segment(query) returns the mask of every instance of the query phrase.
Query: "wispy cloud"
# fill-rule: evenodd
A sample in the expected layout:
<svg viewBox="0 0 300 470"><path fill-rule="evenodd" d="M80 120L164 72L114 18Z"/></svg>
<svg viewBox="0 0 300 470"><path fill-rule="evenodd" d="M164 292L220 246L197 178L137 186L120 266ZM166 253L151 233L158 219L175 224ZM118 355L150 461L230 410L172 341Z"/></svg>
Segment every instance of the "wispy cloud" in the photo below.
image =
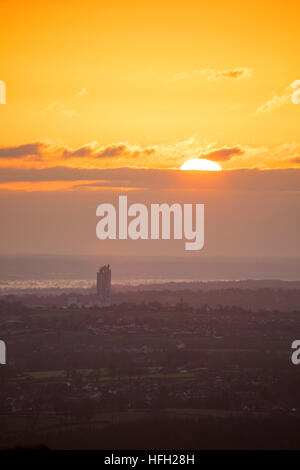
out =
<svg viewBox="0 0 300 470"><path fill-rule="evenodd" d="M48 113L52 111L56 111L61 115L70 119L79 116L79 112L75 109L66 107L65 105L57 101L53 101L42 110L43 113Z"/></svg>
<svg viewBox="0 0 300 470"><path fill-rule="evenodd" d="M70 109L63 107L62 106L59 110L59 112L61 115L66 117L70 119L74 118L79 116L79 112L75 109Z"/></svg>
<svg viewBox="0 0 300 470"><path fill-rule="evenodd" d="M42 110L43 113L47 113L53 110L58 108L59 106L59 102L55 101L54 101L50 103Z"/></svg>
<svg viewBox="0 0 300 470"><path fill-rule="evenodd" d="M82 89L78 91L75 95L75 98L80 98L87 95L88 93L87 89L86 88L82 88Z"/></svg>
<svg viewBox="0 0 300 470"><path fill-rule="evenodd" d="M76 109L72 106L72 102L68 105L65 104L59 101L54 101L50 103L41 111L44 113L48 113L52 111L57 111L60 115L69 119L73 119L74 117L78 117L80 114L77 109ZM74 98L70 101L73 101L83 97L87 95L88 93L87 89L85 87L81 89L74 95Z"/></svg>
<svg viewBox="0 0 300 470"><path fill-rule="evenodd" d="M276 109L284 105L292 103L292 94L295 90L292 87L292 83L291 83L278 93L274 93L272 98L267 101L264 103L256 110L255 115L271 112L275 109Z"/></svg>

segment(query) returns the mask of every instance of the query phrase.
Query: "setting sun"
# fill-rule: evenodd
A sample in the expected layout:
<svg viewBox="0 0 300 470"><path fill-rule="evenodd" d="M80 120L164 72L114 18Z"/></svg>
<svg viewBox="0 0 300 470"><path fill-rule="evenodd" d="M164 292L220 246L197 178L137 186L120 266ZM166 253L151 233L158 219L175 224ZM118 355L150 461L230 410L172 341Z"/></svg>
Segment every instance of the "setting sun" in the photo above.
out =
<svg viewBox="0 0 300 470"><path fill-rule="evenodd" d="M217 163L206 159L202 159L196 158L197 159L193 159L189 160L183 164L180 168L182 170L193 170L212 171L218 171L222 170L221 166Z"/></svg>

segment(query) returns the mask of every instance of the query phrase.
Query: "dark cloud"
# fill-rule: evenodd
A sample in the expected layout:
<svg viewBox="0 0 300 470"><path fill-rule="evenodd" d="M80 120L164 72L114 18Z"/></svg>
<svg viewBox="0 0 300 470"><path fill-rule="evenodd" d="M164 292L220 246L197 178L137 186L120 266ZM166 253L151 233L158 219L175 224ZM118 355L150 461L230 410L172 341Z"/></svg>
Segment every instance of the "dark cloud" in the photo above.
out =
<svg viewBox="0 0 300 470"><path fill-rule="evenodd" d="M0 183L27 182L68 181L74 182L74 187L104 187L143 188L151 190L177 189L175 190L197 189L200 198L203 191L210 190L239 192L256 191L300 191L300 169L260 170L256 169L246 170L232 170L216 172L151 169L124 168L106 169L83 169L58 166L53 168L39 169L3 168L0 173ZM79 181L87 181L83 185Z"/></svg>
<svg viewBox="0 0 300 470"><path fill-rule="evenodd" d="M42 143L37 142L37 143L24 144L24 145L8 147L0 147L0 158L20 158L28 156L39 156L43 149L45 145Z"/></svg>
<svg viewBox="0 0 300 470"><path fill-rule="evenodd" d="M297 164L300 164L300 157L296 157L291 159L288 161L291 163Z"/></svg>
<svg viewBox="0 0 300 470"><path fill-rule="evenodd" d="M125 144L118 145L110 145L98 152L94 152L92 148L88 146L84 146L78 149L73 151L66 149L63 152L63 157L66 158L87 157L100 158L108 158L117 157L127 152L128 150Z"/></svg>
<svg viewBox="0 0 300 470"><path fill-rule="evenodd" d="M192 78L199 77L203 77L208 80L233 79L237 80L238 79L242 79L251 77L252 73L252 69L247 67L240 67L236 68L223 70L209 69L195 70L191 72L180 72L175 74L170 80L171 82L175 82Z"/></svg>
<svg viewBox="0 0 300 470"><path fill-rule="evenodd" d="M65 149L63 152L63 158L70 158L83 157L90 156L92 153L92 149L88 146L84 146L76 150L72 151Z"/></svg>
<svg viewBox="0 0 300 470"><path fill-rule="evenodd" d="M209 80L230 79L240 79L247 78L251 77L252 73L252 69L247 67L239 67L237 68L229 69L225 70L207 69L206 69L196 72L196 75L204 76L205 77Z"/></svg>
<svg viewBox="0 0 300 470"><path fill-rule="evenodd" d="M217 161L225 161L230 159L235 156L238 156L244 154L244 151L238 147L234 147L230 148L225 147L213 151L208 153L203 154L198 158L204 158Z"/></svg>
<svg viewBox="0 0 300 470"><path fill-rule="evenodd" d="M245 75L246 74L245 69L241 68L239 69L234 69L220 72L220 76L221 76L225 78L239 78Z"/></svg>
<svg viewBox="0 0 300 470"><path fill-rule="evenodd" d="M127 152L127 148L126 145L122 144L120 145L113 146L109 146L104 149L98 153L94 155L96 158L100 158L115 157L119 156L124 153Z"/></svg>
<svg viewBox="0 0 300 470"><path fill-rule="evenodd" d="M130 157L136 157L142 154L146 154L148 155L154 153L155 151L153 148L137 149L126 144L117 144L113 145L110 145L98 151L94 151L91 147L85 146L73 151L67 149L63 150L63 158L89 157L96 158L111 158L123 156Z"/></svg>

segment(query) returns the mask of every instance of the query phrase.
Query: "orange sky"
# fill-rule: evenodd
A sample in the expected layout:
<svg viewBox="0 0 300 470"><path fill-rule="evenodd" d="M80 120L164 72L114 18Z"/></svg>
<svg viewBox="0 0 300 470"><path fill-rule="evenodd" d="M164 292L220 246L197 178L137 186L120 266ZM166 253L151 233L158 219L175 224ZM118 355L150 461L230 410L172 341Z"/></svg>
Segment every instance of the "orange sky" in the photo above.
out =
<svg viewBox="0 0 300 470"><path fill-rule="evenodd" d="M291 83L300 78L299 49L299 23L300 3L295 1L256 1L249 2L225 1L176 1L152 2L115 1L109 2L88 0L84 3L75 1L16 2L0 1L2 23L0 32L1 52L1 78L7 85L7 104L0 107L1 138L0 143L0 167L39 168L62 166L81 168L113 168L127 166L153 168L179 168L189 158L213 158L225 169L250 168L292 168L300 165L300 144L299 139L300 107L291 103ZM31 154L15 147L39 143L38 153Z"/></svg>
<svg viewBox="0 0 300 470"><path fill-rule="evenodd" d="M0 202L1 224L0 249L2 253L100 253L108 248L95 238L96 206L102 202L116 201L119 194L127 193L131 202L205 203L206 240L203 254L292 256L299 251L300 220L295 216L300 211L300 105L291 104L291 83L300 79L299 51L300 37L299 23L300 3L295 1L153 1L16 1L0 0L1 18L0 38L1 50L0 78L7 86L7 104L0 106ZM198 157L216 162L224 169L220 172L194 172L177 170L187 161ZM157 243L147 249L147 254L166 253L165 245ZM113 253L130 249L117 244L110 247ZM144 253L145 247L134 244L130 250Z"/></svg>

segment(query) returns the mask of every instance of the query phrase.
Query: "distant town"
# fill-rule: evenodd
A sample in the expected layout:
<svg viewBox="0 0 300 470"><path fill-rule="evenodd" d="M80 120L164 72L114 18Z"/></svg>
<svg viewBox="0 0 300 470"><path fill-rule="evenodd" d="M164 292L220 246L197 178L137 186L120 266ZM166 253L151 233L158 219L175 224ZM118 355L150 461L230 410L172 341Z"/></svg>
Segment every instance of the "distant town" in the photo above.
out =
<svg viewBox="0 0 300 470"><path fill-rule="evenodd" d="M50 448L75 448L79 439L83 448L144 448L158 445L157 426L164 431L164 448L192 448L231 447L233 438L236 447L264 445L298 447L297 429L300 423L299 375L290 360L292 342L300 328L300 291L287 284L273 285L241 283L239 288L216 283L214 288L200 289L198 283L148 286L116 290L111 286L112 270L108 263L98 270L95 292L75 293L6 295L0 298L0 332L7 346L7 364L0 367L0 410L1 420L0 449L43 444ZM268 441L269 428L273 428L272 440ZM177 433L170 432L176 425Z"/></svg>

